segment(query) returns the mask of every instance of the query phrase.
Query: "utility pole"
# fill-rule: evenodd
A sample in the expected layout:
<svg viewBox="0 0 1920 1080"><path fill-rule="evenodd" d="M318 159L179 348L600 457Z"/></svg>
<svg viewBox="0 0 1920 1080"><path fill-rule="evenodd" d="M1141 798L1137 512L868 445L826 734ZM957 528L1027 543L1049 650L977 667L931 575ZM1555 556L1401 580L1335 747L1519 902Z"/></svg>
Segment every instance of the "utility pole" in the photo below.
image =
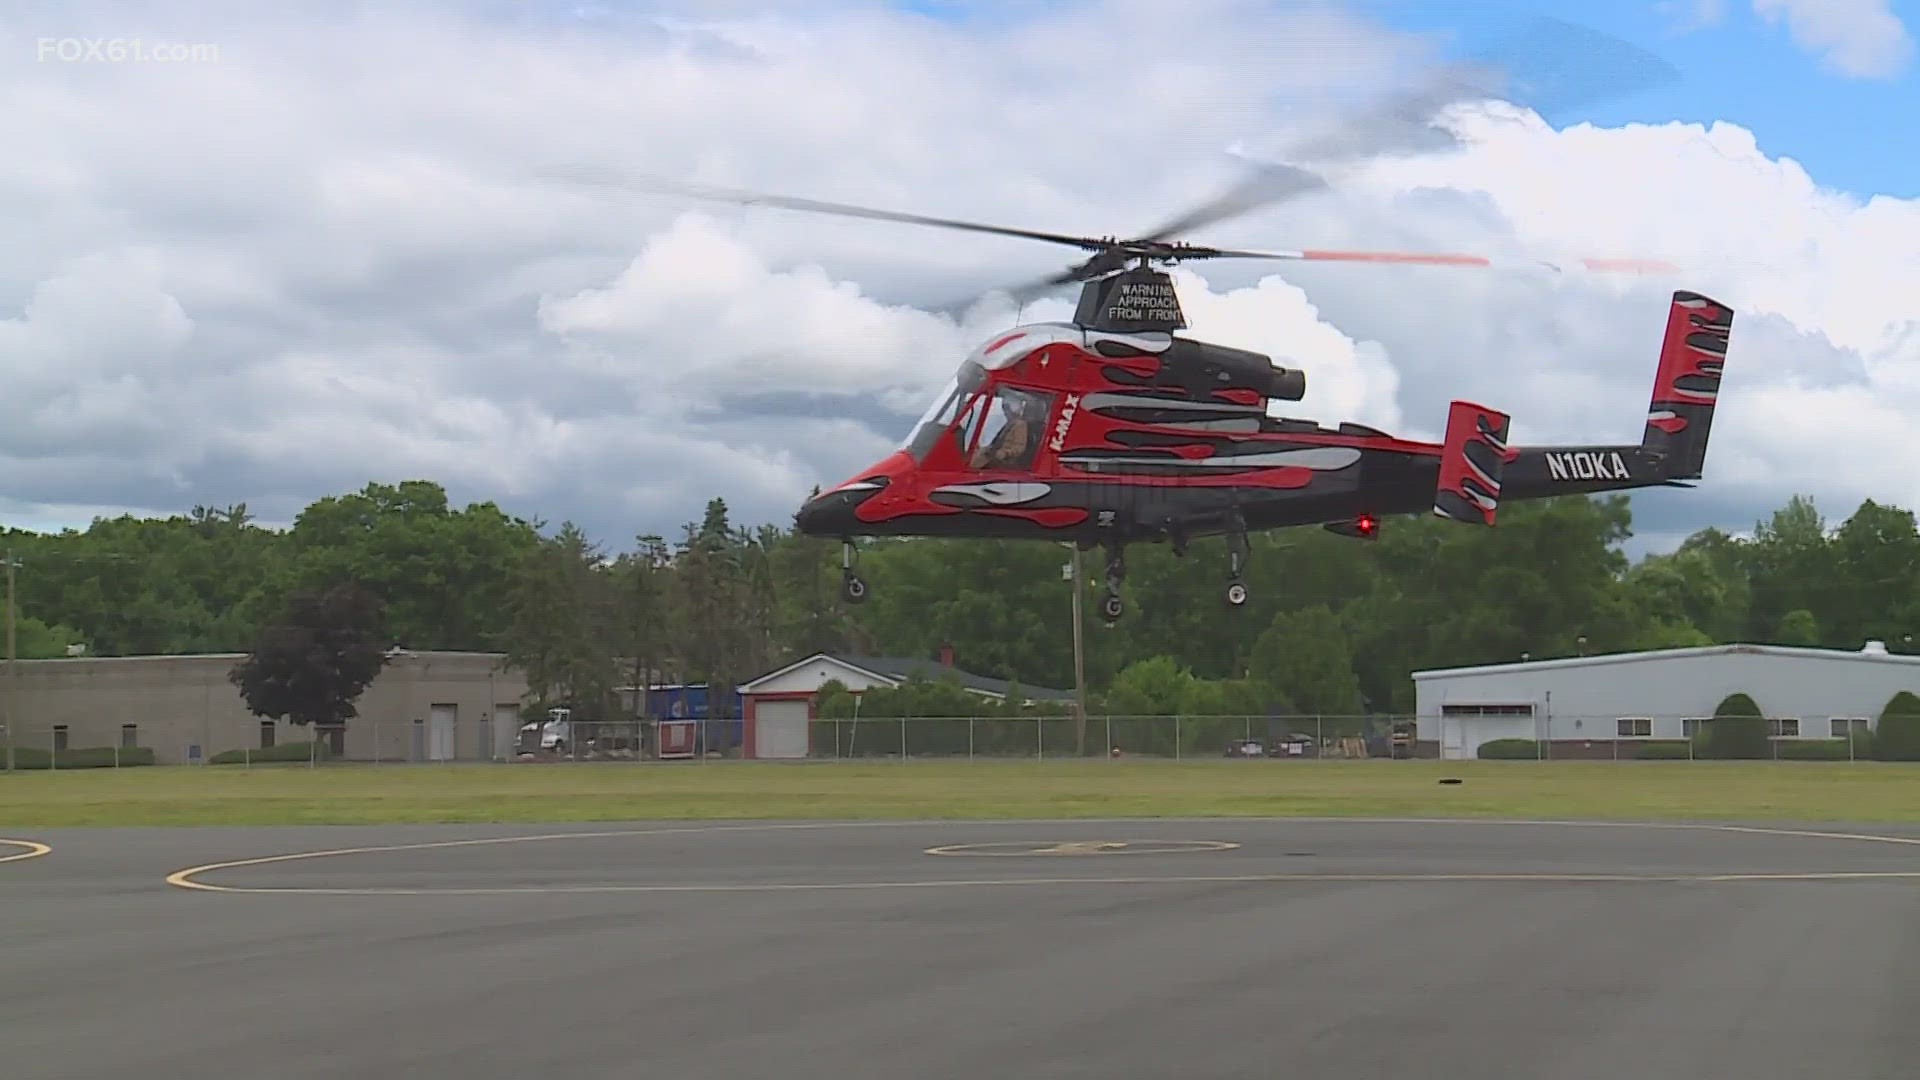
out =
<svg viewBox="0 0 1920 1080"><path fill-rule="evenodd" d="M1084 589L1079 545L1070 544L1071 558L1073 640L1075 687L1076 739L1077 753L1084 758L1085 750L1087 718L1086 711L1083 636L1082 597Z"/></svg>
<svg viewBox="0 0 1920 1080"><path fill-rule="evenodd" d="M5 712L0 714L3 718L6 737L6 767L10 772L14 766L15 714L18 703L16 640L15 563L12 548L4 551L6 587L6 679L7 687Z"/></svg>

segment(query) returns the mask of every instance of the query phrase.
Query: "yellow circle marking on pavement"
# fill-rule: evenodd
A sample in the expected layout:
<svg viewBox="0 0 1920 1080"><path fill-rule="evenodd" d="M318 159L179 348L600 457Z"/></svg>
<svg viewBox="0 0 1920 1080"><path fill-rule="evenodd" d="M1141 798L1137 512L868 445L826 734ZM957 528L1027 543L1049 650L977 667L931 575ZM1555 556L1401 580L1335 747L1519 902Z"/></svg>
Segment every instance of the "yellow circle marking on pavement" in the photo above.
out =
<svg viewBox="0 0 1920 1080"><path fill-rule="evenodd" d="M0 863L22 861L47 855L52 850L48 845L33 841L14 839L0 839L0 846L26 849L18 853L7 855L0 855Z"/></svg>
<svg viewBox="0 0 1920 1080"><path fill-rule="evenodd" d="M1203 840L1146 840L1124 841L1079 840L1075 841L1006 841L954 844L926 849L925 854L943 856L1002 857L1145 854L1168 854L1231 850L1241 847L1237 843Z"/></svg>
<svg viewBox="0 0 1920 1080"><path fill-rule="evenodd" d="M613 893L757 893L1082 885L1352 883L1702 883L1863 881L1920 879L1920 871L1840 871L1662 874L1557 873L1325 873L1103 877L1032 877L887 881L657 884L448 888L259 887L218 885L197 880L198 876L219 870L348 855L561 840L704 833L927 826L930 822L811 822L677 827L514 836L307 851L207 864L176 871L165 878L168 885L191 890L221 893L385 896L526 895ZM1240 823L1484 825L1619 828L1719 832L1920 846L1920 837L1709 824L1449 818L1356 819L1249 819Z"/></svg>

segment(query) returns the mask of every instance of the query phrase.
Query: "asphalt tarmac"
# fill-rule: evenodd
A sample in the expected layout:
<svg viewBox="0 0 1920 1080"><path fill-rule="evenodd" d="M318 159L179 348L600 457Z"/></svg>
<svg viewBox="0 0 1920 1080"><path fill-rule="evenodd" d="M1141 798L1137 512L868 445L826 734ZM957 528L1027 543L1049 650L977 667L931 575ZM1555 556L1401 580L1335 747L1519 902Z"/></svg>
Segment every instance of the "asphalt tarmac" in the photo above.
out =
<svg viewBox="0 0 1920 1080"><path fill-rule="evenodd" d="M1892 841L1708 828L1486 823L1241 821L129 830L36 832L48 854L0 863L0 1075L12 1080L204 1077L343 1078L709 1078L1180 1077L1594 1080L1912 1078L1920 1066L1920 831L1807 825L1806 832L1872 834ZM336 854L220 867L167 878L187 868L323 850Z"/></svg>

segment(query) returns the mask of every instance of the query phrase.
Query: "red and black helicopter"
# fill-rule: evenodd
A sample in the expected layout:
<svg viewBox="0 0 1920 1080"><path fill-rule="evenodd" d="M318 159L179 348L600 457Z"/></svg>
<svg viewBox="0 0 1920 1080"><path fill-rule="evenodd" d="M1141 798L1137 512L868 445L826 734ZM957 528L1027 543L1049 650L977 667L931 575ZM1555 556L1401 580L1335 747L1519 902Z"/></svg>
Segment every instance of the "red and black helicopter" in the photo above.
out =
<svg viewBox="0 0 1920 1080"><path fill-rule="evenodd" d="M1077 246L1094 253L1086 262L1013 294L1018 298L1076 281L1084 283L1072 320L1019 325L984 342L964 360L894 453L808 501L795 516L800 533L843 541L844 598L859 603L868 589L855 570L855 537L1037 538L1106 550L1105 621L1119 619L1126 544L1169 541L1177 555L1196 537L1225 536L1230 552L1226 601L1237 607L1249 598L1242 577L1252 531L1317 524L1342 535L1372 540L1384 515L1428 512L1455 521L1492 527L1501 502L1662 486L1688 487L1701 476L1734 313L1717 300L1685 289L1672 293L1642 438L1636 443L1512 447L1509 414L1475 402L1453 401L1441 443L1407 440L1358 423L1323 424L1269 414L1269 404L1303 399L1307 375L1258 353L1179 335L1187 325L1171 276L1157 266L1217 258L1491 266L1482 256L1315 250L1253 251L1198 246L1169 239L1173 225L1136 240L1084 238L762 194L682 189L703 197L1017 236ZM1589 270L1675 269L1647 260L1587 259Z"/></svg>
<svg viewBox="0 0 1920 1080"><path fill-rule="evenodd" d="M1266 162L1228 191L1135 239L1091 238L753 192L695 187L586 168L559 170L566 177L750 206L762 205L1046 241L1091 252L1081 264L1010 293L1021 305L1058 287L1080 282L1080 301L1070 321L1019 325L987 340L965 359L894 453L806 502L795 516L799 532L843 541L844 597L858 603L868 591L855 569L857 537L1032 538L1106 549L1105 620L1121 617L1125 546L1168 541L1178 555L1197 537L1225 536L1230 555L1226 601L1237 607L1249 598L1243 580L1250 531L1317 524L1342 535L1373 539L1383 515L1425 512L1490 527L1502 501L1663 486L1690 487L1701 475L1733 317L1729 307L1693 291L1673 292L1642 438L1636 444L1510 446L1508 414L1467 400L1452 402L1441 444L1399 438L1367 426L1269 415L1270 404L1302 400L1307 376L1256 352L1180 336L1187 323L1166 265L1221 258L1492 267L1482 256L1317 250L1251 251L1189 244L1174 237L1327 186L1329 170L1364 161L1412 131L1431 136L1440 108L1490 98L1564 104L1675 81L1679 73L1663 60L1587 28L1534 17L1509 41L1472 60L1417 72L1405 88L1327 128L1328 136L1296 148L1315 171ZM1632 259L1585 259L1587 270L1677 271L1670 263Z"/></svg>

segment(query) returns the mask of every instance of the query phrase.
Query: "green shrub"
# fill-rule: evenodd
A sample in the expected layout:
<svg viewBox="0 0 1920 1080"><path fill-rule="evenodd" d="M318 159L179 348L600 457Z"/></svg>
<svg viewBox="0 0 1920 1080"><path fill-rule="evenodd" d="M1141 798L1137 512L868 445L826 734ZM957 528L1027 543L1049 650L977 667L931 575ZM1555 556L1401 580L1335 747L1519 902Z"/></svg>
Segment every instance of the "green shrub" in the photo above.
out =
<svg viewBox="0 0 1920 1080"><path fill-rule="evenodd" d="M150 766L154 764L153 749L142 747L102 747L56 751L26 747L13 747L13 769L22 770L58 770ZM5 768L5 749L0 747L0 770Z"/></svg>
<svg viewBox="0 0 1920 1080"><path fill-rule="evenodd" d="M326 741L279 744L270 748L241 749L224 751L214 755L209 760L210 764L219 765L232 764L290 762L324 761L329 759L331 751Z"/></svg>
<svg viewBox="0 0 1920 1080"><path fill-rule="evenodd" d="M1529 739L1515 738L1506 738L1487 741L1478 747L1477 756L1483 760L1533 760L1542 756L1537 741Z"/></svg>
<svg viewBox="0 0 1920 1080"><path fill-rule="evenodd" d="M1900 761L1920 760L1920 697L1903 690L1891 698L1880 715L1871 745L1871 753L1877 760Z"/></svg>
<svg viewBox="0 0 1920 1080"><path fill-rule="evenodd" d="M1766 759L1772 757L1768 725L1763 713L1751 697L1743 693L1728 695L1717 707L1714 714L1705 726L1699 756L1720 759Z"/></svg>
<svg viewBox="0 0 1920 1080"><path fill-rule="evenodd" d="M1775 741L1778 757L1782 760L1821 761L1847 761L1850 757L1847 739L1784 739ZM1857 744L1853 753L1858 757L1859 751Z"/></svg>
<svg viewBox="0 0 1920 1080"><path fill-rule="evenodd" d="M1661 740L1631 743L1636 748L1631 755L1635 760L1687 760L1698 755L1687 740Z"/></svg>

